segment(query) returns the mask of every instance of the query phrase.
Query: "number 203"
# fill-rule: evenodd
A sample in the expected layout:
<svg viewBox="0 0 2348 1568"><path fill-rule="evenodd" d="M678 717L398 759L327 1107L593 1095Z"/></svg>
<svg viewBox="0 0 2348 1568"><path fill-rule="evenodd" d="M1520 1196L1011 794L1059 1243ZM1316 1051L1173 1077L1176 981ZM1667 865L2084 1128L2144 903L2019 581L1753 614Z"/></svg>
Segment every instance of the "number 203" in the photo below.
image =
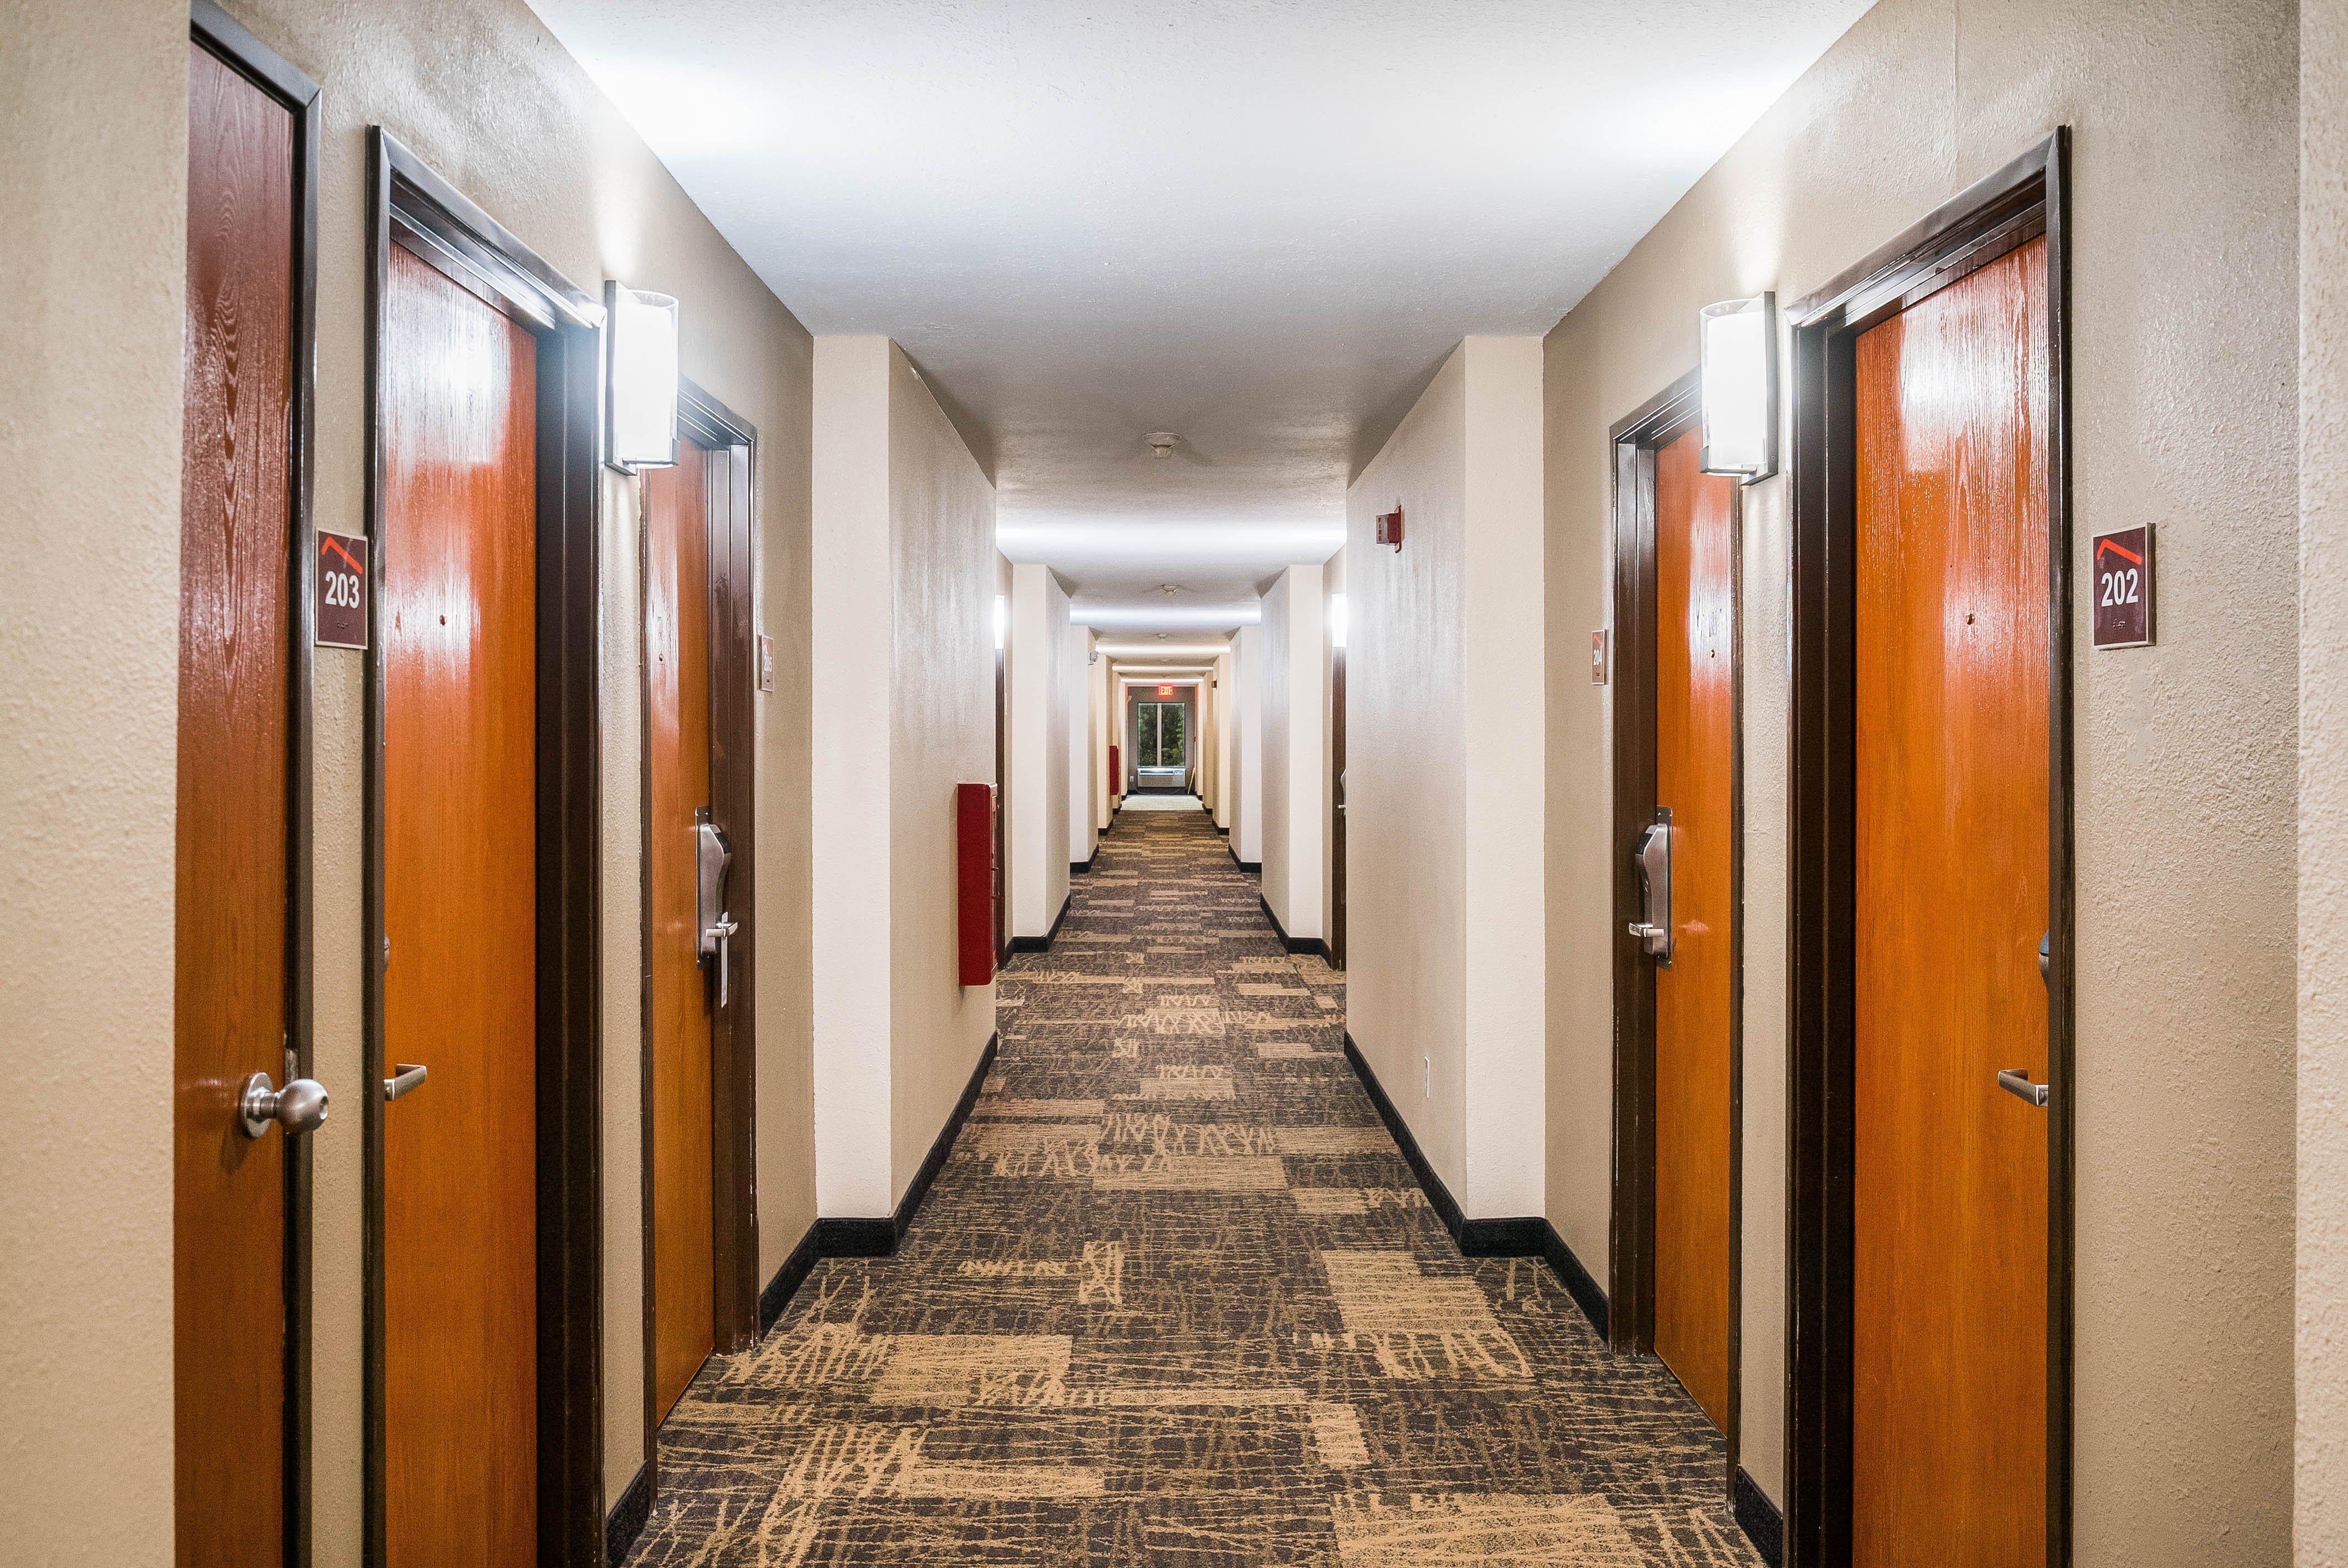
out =
<svg viewBox="0 0 2348 1568"><path fill-rule="evenodd" d="M359 580L355 574L336 571L326 573L324 583L324 602L328 607L357 609L361 605Z"/></svg>

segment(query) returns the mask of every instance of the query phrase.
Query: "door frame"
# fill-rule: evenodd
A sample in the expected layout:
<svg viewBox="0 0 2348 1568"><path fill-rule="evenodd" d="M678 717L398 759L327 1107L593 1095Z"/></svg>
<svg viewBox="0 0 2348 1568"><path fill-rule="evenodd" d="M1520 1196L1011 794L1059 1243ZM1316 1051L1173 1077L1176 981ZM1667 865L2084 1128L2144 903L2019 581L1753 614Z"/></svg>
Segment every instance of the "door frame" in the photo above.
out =
<svg viewBox="0 0 2348 1568"><path fill-rule="evenodd" d="M2068 376L2068 127L2064 127L1792 308L1791 622L1787 1127L1787 1558L1789 1568L1838 1568L1849 1561L1851 1501L1854 1015L1856 497L1854 357L1860 333L2043 234L2047 274L2049 590L2049 1061L2046 1534L2048 1568L2066 1568L2071 1559L2074 1148L2074 908L2070 476Z"/></svg>
<svg viewBox="0 0 2348 1568"><path fill-rule="evenodd" d="M537 343L536 1028L538 1506L539 1563L549 1568L596 1568L602 1548L601 1367L600 690L598 661L602 309L380 126L369 128L369 244L366 302L366 515L372 571L381 583L384 552L383 337L391 247L396 242L530 331ZM380 649L380 593L371 594L366 709L364 1041L364 1545L368 1565L386 1562L383 1222L383 1061L384 712L386 673Z"/></svg>
<svg viewBox="0 0 2348 1568"><path fill-rule="evenodd" d="M687 378L679 377L679 432L726 464L722 479L731 492L726 556L735 566L719 579L716 538L709 550L710 783L714 819L725 825L733 849L727 890L740 904L728 911L740 927L729 944L736 969L727 1004L712 1027L713 1343L720 1355L747 1349L758 1340L758 1248L755 1188L756 1101L756 702L757 657L752 568L757 433L755 427ZM646 1501L658 1495L657 1316L654 1237L654 1091L650 859L641 856L640 1075L644 1481ZM652 758L648 743L641 756L640 831L650 836ZM650 734L650 667L640 660L640 733ZM649 581L649 530L638 527L639 584Z"/></svg>
<svg viewBox="0 0 2348 1568"><path fill-rule="evenodd" d="M191 0L191 38L287 111L292 119L294 233L289 471L292 490L288 528L287 899L286 1031L296 1076L314 1077L312 719L315 678L314 516L317 228L323 120L320 86L266 46L212 0ZM313 1164L311 1139L286 1139L284 1267L283 1560L292 1568L309 1563L313 1504L312 1248Z"/></svg>
<svg viewBox="0 0 2348 1568"><path fill-rule="evenodd" d="M1655 968L1628 927L1642 917L1642 889L1634 861L1638 839L1653 820L1658 803L1658 610L1656 454L1701 425L1701 373L1693 368L1609 430L1613 522L1612 825L1613 1167L1607 1334L1617 1354L1653 1354L1656 1191ZM1740 1457L1743 1186L1745 777L1742 559L1744 485L1737 485L1730 503L1731 616L1730 884L1728 1380L1725 1404L1724 1493L1733 1497Z"/></svg>

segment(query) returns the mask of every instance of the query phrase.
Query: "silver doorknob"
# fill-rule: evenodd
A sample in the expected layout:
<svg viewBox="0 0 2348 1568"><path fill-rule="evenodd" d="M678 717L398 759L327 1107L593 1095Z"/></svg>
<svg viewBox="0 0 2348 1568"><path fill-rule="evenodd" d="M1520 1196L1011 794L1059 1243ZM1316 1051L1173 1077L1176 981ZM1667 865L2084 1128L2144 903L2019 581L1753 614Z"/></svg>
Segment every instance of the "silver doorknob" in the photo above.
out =
<svg viewBox="0 0 2348 1568"><path fill-rule="evenodd" d="M251 1138L261 1138L273 1123L282 1125L289 1137L312 1132L328 1119L329 1092L316 1079L294 1078L281 1090L274 1089L269 1073L256 1071L246 1080L239 1093L238 1107L244 1132Z"/></svg>

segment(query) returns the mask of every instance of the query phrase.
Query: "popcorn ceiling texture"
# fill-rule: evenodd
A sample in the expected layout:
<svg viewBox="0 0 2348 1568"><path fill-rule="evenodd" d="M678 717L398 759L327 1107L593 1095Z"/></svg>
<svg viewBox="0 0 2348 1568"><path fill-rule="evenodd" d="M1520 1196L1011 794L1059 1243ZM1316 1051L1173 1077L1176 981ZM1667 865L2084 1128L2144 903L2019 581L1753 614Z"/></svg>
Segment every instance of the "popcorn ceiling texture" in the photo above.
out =
<svg viewBox="0 0 2348 1568"><path fill-rule="evenodd" d="M1107 837L1051 951L1014 960L1000 979L1001 1052L973 1112L898 1257L822 1262L760 1347L709 1362L660 1434L661 1491L631 1566L1016 1563L1283 1564L1745 1564L1756 1562L1722 1502L1723 1443L1659 1361L1612 1357L1539 1260L1461 1258L1341 1053L1345 979L1315 957L1286 954L1259 911L1257 877L1240 872L1203 812L1126 813Z"/></svg>

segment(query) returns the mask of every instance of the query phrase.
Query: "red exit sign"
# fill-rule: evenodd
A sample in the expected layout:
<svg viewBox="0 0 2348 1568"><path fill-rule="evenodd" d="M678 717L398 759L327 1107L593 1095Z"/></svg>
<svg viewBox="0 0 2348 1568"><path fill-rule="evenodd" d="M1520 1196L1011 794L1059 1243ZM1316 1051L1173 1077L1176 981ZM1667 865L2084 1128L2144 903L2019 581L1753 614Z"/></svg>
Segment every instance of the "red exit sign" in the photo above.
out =
<svg viewBox="0 0 2348 1568"><path fill-rule="evenodd" d="M1170 684L1160 684L1157 690L1158 696L1161 698L1172 698L1175 694L1175 687Z"/></svg>

